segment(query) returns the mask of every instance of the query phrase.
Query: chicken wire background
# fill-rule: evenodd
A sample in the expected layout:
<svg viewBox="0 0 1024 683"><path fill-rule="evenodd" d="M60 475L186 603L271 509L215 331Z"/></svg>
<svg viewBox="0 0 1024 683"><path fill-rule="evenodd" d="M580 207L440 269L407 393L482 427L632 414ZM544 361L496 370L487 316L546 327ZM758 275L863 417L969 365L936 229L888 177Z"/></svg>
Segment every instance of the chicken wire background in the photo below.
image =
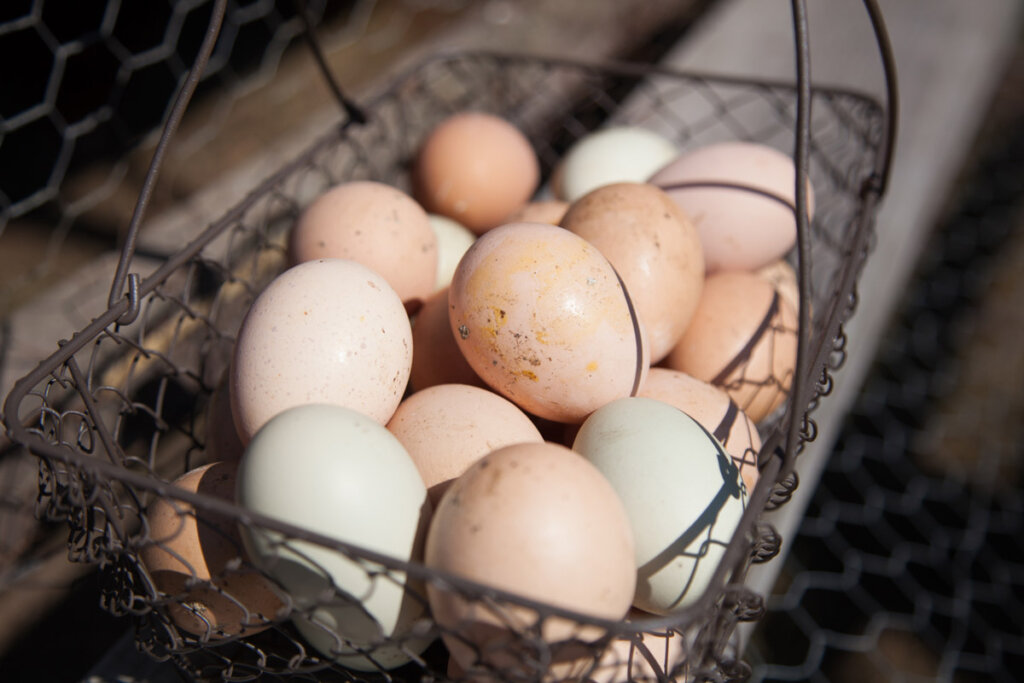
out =
<svg viewBox="0 0 1024 683"><path fill-rule="evenodd" d="M943 220L936 226L861 393L848 416L774 590L750 648L754 681L806 681L840 683L859 681L1019 681L1024 660L1024 423L1024 345L1024 165L1024 52L1019 47Z"/></svg>

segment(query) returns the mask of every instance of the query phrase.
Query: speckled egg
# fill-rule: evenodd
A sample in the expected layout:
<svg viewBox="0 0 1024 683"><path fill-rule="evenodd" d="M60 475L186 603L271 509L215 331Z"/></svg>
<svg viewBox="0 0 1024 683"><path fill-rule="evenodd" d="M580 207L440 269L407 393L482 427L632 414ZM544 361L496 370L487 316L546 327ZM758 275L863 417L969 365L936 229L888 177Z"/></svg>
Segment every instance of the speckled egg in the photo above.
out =
<svg viewBox="0 0 1024 683"><path fill-rule="evenodd" d="M618 397L633 395L647 372L649 353L644 330L627 290L599 249L580 237L555 225L536 223L512 223L497 228L481 236L460 262L449 290L449 318L457 343L472 368L493 388L533 415L560 422L578 422L598 407Z"/></svg>
<svg viewBox="0 0 1024 683"><path fill-rule="evenodd" d="M343 259L321 259L294 266L275 278L253 303L241 325L235 344L230 387L232 411L239 437L246 444L263 424L286 408L309 403L325 403L345 406L366 414L383 425L390 419L407 386L412 360L412 337L410 323L401 299L381 275L356 262Z"/></svg>
<svg viewBox="0 0 1024 683"><path fill-rule="evenodd" d="M699 300L705 277L704 258L699 236L691 221L667 194L653 185L641 183L614 183L597 188L573 202L560 225L596 246L611 263L625 284L647 333L652 363L658 363L674 347L690 322Z"/></svg>

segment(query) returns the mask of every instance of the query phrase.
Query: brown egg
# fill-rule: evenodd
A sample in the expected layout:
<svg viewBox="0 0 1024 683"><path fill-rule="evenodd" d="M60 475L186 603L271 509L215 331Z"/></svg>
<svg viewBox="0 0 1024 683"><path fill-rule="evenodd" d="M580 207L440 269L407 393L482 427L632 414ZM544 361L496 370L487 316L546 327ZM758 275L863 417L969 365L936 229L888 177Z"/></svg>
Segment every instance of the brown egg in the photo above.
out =
<svg viewBox="0 0 1024 683"><path fill-rule="evenodd" d="M401 403L387 426L403 445L417 466L427 488L431 503L436 505L451 482L476 461L499 447L524 442L543 442L542 436L528 416L513 403L487 389L459 384L435 385L413 394Z"/></svg>
<svg viewBox="0 0 1024 683"><path fill-rule="evenodd" d="M413 391L420 391L439 384L459 384L486 387L486 383L477 375L463 355L455 339L449 320L448 291L447 287L429 297L413 320L412 325L413 352L411 373L409 383Z"/></svg>
<svg viewBox="0 0 1024 683"><path fill-rule="evenodd" d="M480 234L505 222L508 216L529 200L539 183L539 161L527 137L509 122L497 116L478 112L464 112L445 119L428 135L418 153L413 170L414 195L428 211L452 218L476 233Z"/></svg>
<svg viewBox="0 0 1024 683"><path fill-rule="evenodd" d="M270 581L243 561L236 569L235 562L244 556L235 520L196 512L191 505L169 498L160 498L147 509L150 544L141 549L139 555L157 590L168 595L168 615L178 627L192 634L213 639L257 633L268 627L282 605ZM175 481L175 485L187 491L229 501L234 501L236 465L227 463L213 463L190 471Z"/></svg>
<svg viewBox="0 0 1024 683"><path fill-rule="evenodd" d="M637 396L652 398L674 406L687 414L715 436L732 458L740 473L748 492L752 492L759 477L757 459L762 443L755 425L724 390L676 370L658 367L651 368Z"/></svg>
<svg viewBox="0 0 1024 683"><path fill-rule="evenodd" d="M424 299L435 290L438 264L437 239L426 212L416 201L398 189L382 183L370 181L352 181L336 186L315 200L302 214L290 232L289 255L293 264L325 258L343 258L358 262L382 276L405 303Z"/></svg>
<svg viewBox="0 0 1024 683"><path fill-rule="evenodd" d="M760 422L784 402L792 382L796 363L797 329L797 314L766 279L752 273L737 271L723 271L708 276L698 307L690 326L665 361L666 366L723 388L752 421Z"/></svg>
<svg viewBox="0 0 1024 683"><path fill-rule="evenodd" d="M562 220L562 226L596 246L611 263L625 284L648 335L652 364L665 357L682 336L697 306L704 280L704 257L698 233L690 220L667 194L652 185L637 183L615 183L595 189L574 202Z"/></svg>
<svg viewBox="0 0 1024 683"><path fill-rule="evenodd" d="M537 222L561 225L561 221L569 207L569 203L561 200L539 200L527 203L508 217L505 222Z"/></svg>
<svg viewBox="0 0 1024 683"><path fill-rule="evenodd" d="M632 531L625 509L609 483L590 463L564 446L548 443L527 443L500 448L475 463L449 487L436 510L427 537L425 565L540 602L600 618L618 620L625 617L633 599L636 577ZM449 651L467 673L480 666L508 668L533 680L550 680L578 670L589 651L572 640L591 641L602 636L602 630L550 615L540 624L535 610L497 600L471 601L437 583L430 583L427 590L430 607ZM553 663L548 671L531 671L529 651L537 633L552 649Z"/></svg>

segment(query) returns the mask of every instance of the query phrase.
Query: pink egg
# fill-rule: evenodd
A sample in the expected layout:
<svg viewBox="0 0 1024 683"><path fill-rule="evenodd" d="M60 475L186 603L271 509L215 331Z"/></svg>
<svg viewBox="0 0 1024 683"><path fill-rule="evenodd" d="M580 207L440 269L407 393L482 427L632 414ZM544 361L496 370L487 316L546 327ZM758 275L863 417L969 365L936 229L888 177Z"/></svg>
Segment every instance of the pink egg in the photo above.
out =
<svg viewBox="0 0 1024 683"><path fill-rule="evenodd" d="M459 384L437 385L415 393L401 403L387 426L405 447L420 471L432 503L436 505L449 484L477 460L497 448L515 443L544 441L541 434L527 415L512 402L487 389Z"/></svg>
<svg viewBox="0 0 1024 683"><path fill-rule="evenodd" d="M289 250L292 264L323 258L342 258L357 261L382 275L404 302L424 299L435 290L438 259L437 241L427 214L419 204L400 190L382 183L370 181L353 181L336 186L315 200L302 214L290 233Z"/></svg>
<svg viewBox="0 0 1024 683"><path fill-rule="evenodd" d="M656 399L669 404L683 411L715 436L732 458L749 492L752 492L759 477L757 457L762 445L759 433L751 420L722 389L678 371L654 366L649 372L638 393L639 396Z"/></svg>
<svg viewBox="0 0 1024 683"><path fill-rule="evenodd" d="M290 407L314 402L338 405L363 413L384 425L391 418L405 391L411 367L412 343L410 324L399 296L380 275L360 264L346 259L321 259L294 266L277 277L254 301L239 330L232 365L230 396L238 436L246 443L272 417Z"/></svg>
<svg viewBox="0 0 1024 683"><path fill-rule="evenodd" d="M580 422L592 411L614 399L634 394L646 373L649 356L644 331L627 292L610 264L594 245L560 227L539 223L512 223L485 233L467 252L456 271L449 293L451 327L462 352L473 369L493 388L531 414L560 422Z"/></svg>
<svg viewBox="0 0 1024 683"><path fill-rule="evenodd" d="M762 144L736 141L709 145L684 154L657 171L648 181L666 191L693 220L700 234L708 273L720 270L753 270L782 257L794 246L796 240L794 163L788 155ZM808 192L809 215L813 217L813 192Z"/></svg>

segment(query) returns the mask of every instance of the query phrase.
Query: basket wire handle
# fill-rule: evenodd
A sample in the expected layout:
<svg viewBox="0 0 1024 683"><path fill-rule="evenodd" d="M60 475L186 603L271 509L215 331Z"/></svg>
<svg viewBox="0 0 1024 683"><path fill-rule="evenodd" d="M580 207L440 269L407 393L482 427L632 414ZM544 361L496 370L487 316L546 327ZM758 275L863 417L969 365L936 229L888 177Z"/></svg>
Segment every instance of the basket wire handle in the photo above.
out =
<svg viewBox="0 0 1024 683"><path fill-rule="evenodd" d="M339 104L346 115L346 121L341 125L347 125L351 123L362 124L367 122L367 115L358 105L344 94L337 80L331 71L315 33L314 24L309 14L307 3L303 0L294 0L299 14L304 26L304 35L314 59L332 94Z"/></svg>
<svg viewBox="0 0 1024 683"><path fill-rule="evenodd" d="M140 225L150 200L165 153L171 138L178 127L214 49L226 11L227 0L215 0L212 16L195 61L175 98L172 108L164 125L157 145L147 170L129 225L108 300L108 305L113 308L123 295L126 279L128 283L129 309L117 320L118 324L130 324L139 314L138 288L139 278L137 273L127 274L134 254Z"/></svg>

